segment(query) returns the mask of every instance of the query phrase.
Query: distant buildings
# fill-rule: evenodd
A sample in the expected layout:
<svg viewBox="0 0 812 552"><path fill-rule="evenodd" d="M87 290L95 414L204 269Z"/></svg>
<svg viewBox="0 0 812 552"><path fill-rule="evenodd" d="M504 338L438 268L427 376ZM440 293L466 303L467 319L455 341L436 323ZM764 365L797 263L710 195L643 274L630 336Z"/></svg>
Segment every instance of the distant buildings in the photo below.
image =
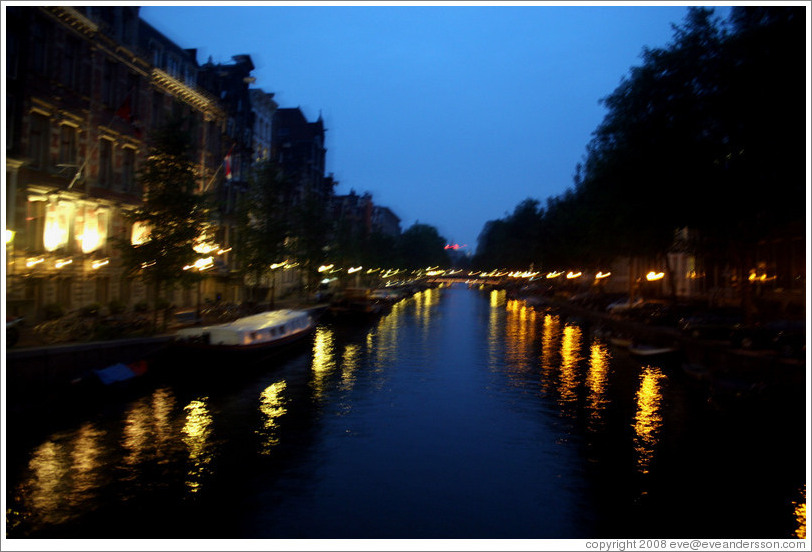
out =
<svg viewBox="0 0 812 552"><path fill-rule="evenodd" d="M229 64L198 63L196 50L182 48L139 17L138 6L41 7L7 6L6 139L6 299L8 312L37 320L46 305L57 304L66 310L118 302L130 307L149 298L143 279L125 274L114 240L138 240L140 228L134 228L122 215L143 201L136 175L146 156L150 133L172 117L184 117L192 134L199 190L215 192L217 207L212 214L210 231L218 245L216 262L197 292L178 288L170 299L177 307L191 306L201 299L242 301L244 292L239 260L232 249L236 238L235 206L250 180L252 163L270 158L278 162L294 182L297 198L316 197L328 210L336 183L325 172L324 121L308 122L299 108L279 108L271 93L251 88L254 66L249 55L235 55ZM395 215L381 209L375 220L386 232L398 232ZM295 277L291 272L285 279L293 289Z"/></svg>

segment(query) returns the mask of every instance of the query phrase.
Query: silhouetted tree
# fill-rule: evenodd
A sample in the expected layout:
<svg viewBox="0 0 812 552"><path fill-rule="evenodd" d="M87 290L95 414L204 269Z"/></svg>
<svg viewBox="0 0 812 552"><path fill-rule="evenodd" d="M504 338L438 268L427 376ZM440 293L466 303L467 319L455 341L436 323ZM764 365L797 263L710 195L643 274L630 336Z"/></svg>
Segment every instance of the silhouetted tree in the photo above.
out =
<svg viewBox="0 0 812 552"><path fill-rule="evenodd" d="M177 119L153 133L148 155L138 174L138 181L144 192L144 199L141 206L124 214L129 221L146 225L148 232L146 242L136 245L131 244L129 240L121 240L116 243L122 254L122 261L130 273L140 275L151 285L153 292L154 320L160 303L165 302L163 294L177 283L191 283L199 277L193 270L184 270L185 266L192 265L198 256L193 247L203 231L207 221L207 209L205 197L196 192L196 167L191 155L191 138L183 120Z"/></svg>

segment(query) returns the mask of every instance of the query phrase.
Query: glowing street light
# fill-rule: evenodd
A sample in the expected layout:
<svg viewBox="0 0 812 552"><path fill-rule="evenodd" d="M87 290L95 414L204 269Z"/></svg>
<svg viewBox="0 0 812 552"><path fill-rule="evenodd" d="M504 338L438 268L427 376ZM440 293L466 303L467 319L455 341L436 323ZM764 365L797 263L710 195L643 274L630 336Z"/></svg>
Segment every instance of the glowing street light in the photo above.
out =
<svg viewBox="0 0 812 552"><path fill-rule="evenodd" d="M664 272L661 272L657 273L653 271L651 271L646 275L646 279L649 281L654 281L662 279L664 276Z"/></svg>

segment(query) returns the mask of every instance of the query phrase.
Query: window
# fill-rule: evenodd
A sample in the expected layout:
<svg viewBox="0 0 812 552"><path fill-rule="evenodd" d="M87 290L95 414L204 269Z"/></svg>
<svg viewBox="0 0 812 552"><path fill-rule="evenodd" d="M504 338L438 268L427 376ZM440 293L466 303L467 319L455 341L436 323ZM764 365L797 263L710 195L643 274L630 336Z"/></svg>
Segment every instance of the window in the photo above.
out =
<svg viewBox="0 0 812 552"><path fill-rule="evenodd" d="M49 157L49 145L50 123L49 118L39 113L32 113L31 118L31 125L29 141L29 156L32 161L32 167L39 169L45 169L49 168L48 155Z"/></svg>
<svg viewBox="0 0 812 552"><path fill-rule="evenodd" d="M112 186L113 173L112 152L112 141L102 138L99 145L99 161L98 186L103 188L110 189Z"/></svg>
<svg viewBox="0 0 812 552"><path fill-rule="evenodd" d="M152 126L158 126L162 123L163 115L163 95L159 91L154 91L152 100L151 121Z"/></svg>
<svg viewBox="0 0 812 552"><path fill-rule="evenodd" d="M167 55L167 73L174 77L178 78L180 75L180 70L178 58L173 55Z"/></svg>
<svg viewBox="0 0 812 552"><path fill-rule="evenodd" d="M62 80L65 85L71 88L76 88L80 80L79 74L80 64L80 43L75 37L68 37L66 41L65 46L62 67L63 73Z"/></svg>
<svg viewBox="0 0 812 552"><path fill-rule="evenodd" d="M60 129L60 139L59 162L60 164L71 165L75 165L77 160L77 130L75 127L65 124L63 124Z"/></svg>
<svg viewBox="0 0 812 552"><path fill-rule="evenodd" d="M161 46L153 42L152 47L153 61L153 65L158 68L163 68L163 50Z"/></svg>
<svg viewBox="0 0 812 552"><path fill-rule="evenodd" d="M102 100L108 107L117 108L116 101L116 92L115 87L116 81L115 76L116 70L116 66L114 62L110 60L105 60L103 67L102 98Z"/></svg>
<svg viewBox="0 0 812 552"><path fill-rule="evenodd" d="M31 64L31 68L36 72L40 74L46 74L48 69L48 45L52 42L48 40L50 34L47 23L41 20L37 20L34 24L31 33L32 37Z"/></svg>
<svg viewBox="0 0 812 552"><path fill-rule="evenodd" d="M192 65L186 65L185 70L185 79L184 77L185 82L188 86L192 87L196 86L196 73Z"/></svg>
<svg viewBox="0 0 812 552"><path fill-rule="evenodd" d="M129 193L135 191L135 153L133 149L129 148L125 148L123 151L122 168L122 191Z"/></svg>
<svg viewBox="0 0 812 552"><path fill-rule="evenodd" d="M134 73L129 73L127 77L127 93L130 100L130 104L131 114L133 118L138 119L139 115L140 77Z"/></svg>

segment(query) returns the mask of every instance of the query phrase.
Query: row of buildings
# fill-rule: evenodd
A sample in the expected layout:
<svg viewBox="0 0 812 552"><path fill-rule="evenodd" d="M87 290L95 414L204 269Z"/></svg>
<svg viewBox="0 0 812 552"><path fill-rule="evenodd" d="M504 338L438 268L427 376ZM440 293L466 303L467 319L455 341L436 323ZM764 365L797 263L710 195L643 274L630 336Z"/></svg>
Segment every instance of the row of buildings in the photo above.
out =
<svg viewBox="0 0 812 552"><path fill-rule="evenodd" d="M232 243L235 237L235 208L239 194L246 189L254 162L270 159L277 161L301 193L316 192L333 207L330 212L368 230L400 234L400 221L389 208L374 205L370 195L335 196L333 176L325 174L325 130L322 118L310 123L299 108L280 108L272 94L256 87L250 55L235 55L230 63L198 62L196 50L181 47L140 18L138 6L6 7L6 111L5 238L6 300L8 313L38 318L46 305L57 304L65 310L117 302L130 306L149 299L143 280L124 272L114 241L142 239L121 214L139 205L143 196L136 174L148 151L150 133L175 116L186 120L192 137L198 190L215 194L217 208L211 223L216 261L198 289L176 289L171 300L178 307L195 305L201 300L242 301L245 291ZM299 275L293 270L280 273L275 288L283 293L299 286Z"/></svg>

